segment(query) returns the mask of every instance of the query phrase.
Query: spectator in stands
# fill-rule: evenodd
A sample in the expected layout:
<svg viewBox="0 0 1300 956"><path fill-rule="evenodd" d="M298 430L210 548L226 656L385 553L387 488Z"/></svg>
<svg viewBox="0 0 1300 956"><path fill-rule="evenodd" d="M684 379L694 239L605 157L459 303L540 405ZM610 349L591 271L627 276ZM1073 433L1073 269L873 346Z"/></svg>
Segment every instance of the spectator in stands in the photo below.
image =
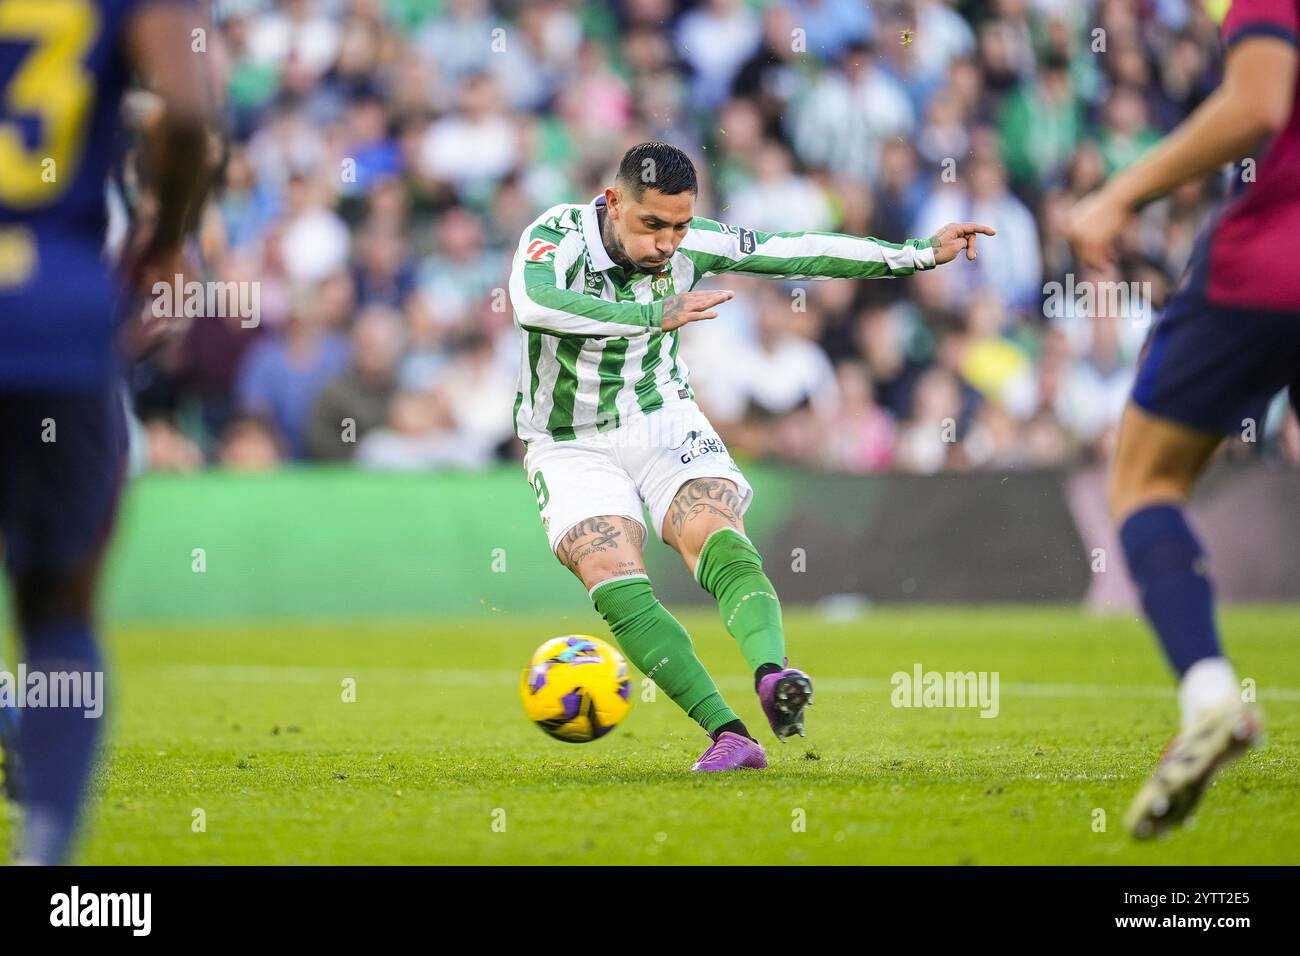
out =
<svg viewBox="0 0 1300 956"><path fill-rule="evenodd" d="M358 440L387 421L389 405L397 389L397 368L403 344L403 319L397 312L384 305L370 305L361 312L353 326L351 338L351 362L347 370L324 385L313 407L307 437L307 448L314 459L327 461L341 461L352 459Z"/></svg>
<svg viewBox="0 0 1300 956"><path fill-rule="evenodd" d="M731 274L711 281L738 293L715 320L680 332L696 393L742 452L846 470L1037 467L1105 454L1131 363L1221 189L1217 182L1192 183L1144 210L1120 239L1114 273L1083 274L1063 238L1063 217L1074 201L1149 147L1212 90L1220 64L1214 23L1198 1L1016 0L863 3L859 0L665 0L500 2L496 0L243 0L215 5L208 57L224 88L230 120L222 189L205 212L196 255L210 280L258 284L259 322L202 317L135 367L136 410L159 441L155 467L190 467L193 446L227 467L264 468L341 453L306 440L312 414L367 423L355 447L362 464L389 467L480 467L521 450L509 431L519 351L504 283L521 231L556 202L587 202L609 179L611 162L631 143L662 136L692 151L701 179L698 213L749 228L826 228L895 241L927 234L948 219L989 220L999 232L962 271L921 273L904 283L805 283L784 291ZM1119 315L1045 316L1045 283L1132 282L1142 292ZM369 340L380 312L401 325L391 393L358 385L363 356L350 363L348 343ZM1294 423L1267 428L1258 447L1300 456ZM114 196L118 237L132 199L130 170ZM955 441L935 439L936 414L959 423ZM784 296L779 323L764 291ZM790 310L801 288L806 312Z"/></svg>
<svg viewBox="0 0 1300 956"><path fill-rule="evenodd" d="M290 457L301 458L307 454L307 433L309 420L319 394L326 384L345 369L348 361L348 346L345 339L324 329L315 306L319 294L317 290L300 290L295 304L283 328L259 341L248 354L237 383L238 406L242 413L261 417L276 428L278 441L283 443Z"/></svg>

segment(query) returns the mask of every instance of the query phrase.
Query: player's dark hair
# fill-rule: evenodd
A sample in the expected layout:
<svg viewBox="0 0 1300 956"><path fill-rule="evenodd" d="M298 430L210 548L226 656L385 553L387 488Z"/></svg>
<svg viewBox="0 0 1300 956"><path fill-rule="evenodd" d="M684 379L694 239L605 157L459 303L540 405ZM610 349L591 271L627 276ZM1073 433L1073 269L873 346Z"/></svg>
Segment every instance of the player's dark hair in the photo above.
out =
<svg viewBox="0 0 1300 956"><path fill-rule="evenodd" d="M621 160L617 176L620 186L631 191L639 201L648 187L669 195L686 192L698 193L698 184L695 168L688 156L675 146L661 142L647 142L633 147L626 152Z"/></svg>

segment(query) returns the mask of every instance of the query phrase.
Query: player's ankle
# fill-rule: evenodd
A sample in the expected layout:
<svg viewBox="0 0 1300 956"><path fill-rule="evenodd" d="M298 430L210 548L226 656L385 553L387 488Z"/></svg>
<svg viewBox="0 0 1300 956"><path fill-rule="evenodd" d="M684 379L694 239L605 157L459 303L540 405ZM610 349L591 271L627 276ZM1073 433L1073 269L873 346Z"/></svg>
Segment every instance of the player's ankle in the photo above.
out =
<svg viewBox="0 0 1300 956"><path fill-rule="evenodd" d="M757 668L754 674L755 689L757 690L763 678L767 675L780 672L782 668L781 666L773 663L763 663Z"/></svg>
<svg viewBox="0 0 1300 956"><path fill-rule="evenodd" d="M1221 703L1225 697L1237 694L1239 687L1235 670L1227 659L1222 657L1207 657L1200 660L1187 669L1181 680L1179 688L1179 699L1183 729L1187 728L1208 710Z"/></svg>
<svg viewBox="0 0 1300 956"><path fill-rule="evenodd" d="M731 732L752 740L756 740L749 732L743 721L736 719L725 724L715 730L712 735L716 741L723 733Z"/></svg>

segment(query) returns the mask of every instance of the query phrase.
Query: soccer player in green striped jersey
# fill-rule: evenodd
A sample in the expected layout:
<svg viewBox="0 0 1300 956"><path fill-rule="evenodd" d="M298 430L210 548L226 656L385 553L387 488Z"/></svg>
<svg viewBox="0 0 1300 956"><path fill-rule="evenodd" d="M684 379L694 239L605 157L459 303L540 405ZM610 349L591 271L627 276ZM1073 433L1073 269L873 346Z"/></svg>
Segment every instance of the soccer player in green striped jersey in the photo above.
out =
<svg viewBox="0 0 1300 956"><path fill-rule="evenodd" d="M814 231L765 233L694 216L698 180L688 156L669 144L645 143L624 154L614 185L588 205L561 204L546 211L523 232L512 264L510 293L521 342L521 375L515 406L516 432L526 445L525 466L553 552L580 579L626 655L708 733L713 742L691 769L705 771L766 767L765 751L727 704L697 657L687 632L656 598L644 568L645 509L657 536L679 553L702 587L716 599L725 625L748 662L764 714L779 740L804 730L804 708L813 700L811 679L788 665L779 600L742 523L753 490L696 404L678 344L681 326L716 317L715 308L733 297L730 291L692 291L704 278L730 272L786 279L901 277L951 261L962 251L973 261L978 234L993 235L994 229L974 223L950 223L930 238L897 243Z"/></svg>

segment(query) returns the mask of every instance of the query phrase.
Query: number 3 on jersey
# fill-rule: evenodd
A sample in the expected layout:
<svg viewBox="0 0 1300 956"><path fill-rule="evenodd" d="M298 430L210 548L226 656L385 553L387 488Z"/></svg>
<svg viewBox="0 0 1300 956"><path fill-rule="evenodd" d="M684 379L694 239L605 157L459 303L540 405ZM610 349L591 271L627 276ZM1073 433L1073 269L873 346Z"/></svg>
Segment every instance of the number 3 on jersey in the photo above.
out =
<svg viewBox="0 0 1300 956"><path fill-rule="evenodd" d="M81 159L88 111L94 98L95 83L82 64L101 27L98 8L88 0L0 0L0 42L30 47L25 57L0 92L0 204L15 208L32 208L53 203L75 180L76 167ZM36 134L30 138L26 131L35 126Z"/></svg>

